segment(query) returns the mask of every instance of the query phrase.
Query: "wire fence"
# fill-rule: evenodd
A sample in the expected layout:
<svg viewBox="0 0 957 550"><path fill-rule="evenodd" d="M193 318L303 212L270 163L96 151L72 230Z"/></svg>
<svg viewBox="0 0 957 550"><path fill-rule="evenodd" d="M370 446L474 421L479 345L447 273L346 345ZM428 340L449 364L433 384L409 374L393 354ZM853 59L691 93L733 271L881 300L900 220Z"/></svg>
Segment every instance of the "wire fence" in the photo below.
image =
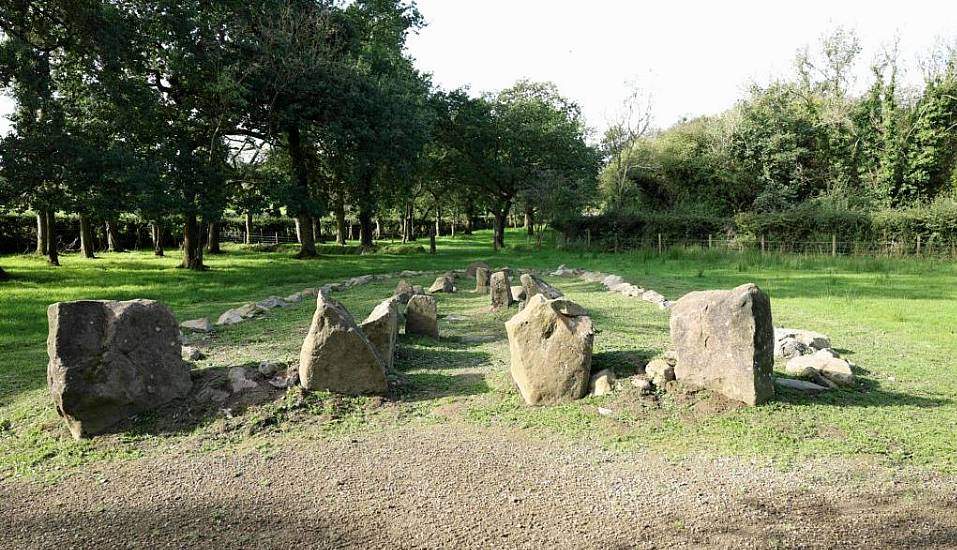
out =
<svg viewBox="0 0 957 550"><path fill-rule="evenodd" d="M933 239L925 240L919 235L912 240L858 241L839 240L835 234L828 240L775 240L764 238L719 238L711 236L706 239L675 238L664 235L632 237L618 235L593 240L589 234L572 239L563 238L559 233L555 244L560 248L578 248L590 250L622 251L629 250L656 250L660 252L673 248L694 248L742 252L756 252L764 254L796 254L830 256L921 256L957 258L957 240Z"/></svg>

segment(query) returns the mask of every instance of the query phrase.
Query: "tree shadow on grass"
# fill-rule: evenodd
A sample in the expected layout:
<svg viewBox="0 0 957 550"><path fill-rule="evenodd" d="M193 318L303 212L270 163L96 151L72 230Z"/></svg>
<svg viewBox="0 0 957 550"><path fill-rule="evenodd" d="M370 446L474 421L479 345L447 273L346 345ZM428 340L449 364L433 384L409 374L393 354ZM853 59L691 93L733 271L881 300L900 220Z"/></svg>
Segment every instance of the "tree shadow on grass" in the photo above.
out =
<svg viewBox="0 0 957 550"><path fill-rule="evenodd" d="M921 396L882 389L879 383L869 379L858 377L855 386L850 388L841 388L815 393L807 393L783 388L775 384L775 401L798 405L815 405L841 407L899 407L934 408L953 404L953 399L942 395L932 396Z"/></svg>
<svg viewBox="0 0 957 550"><path fill-rule="evenodd" d="M482 373L468 373L450 374L430 372L415 372L413 373L400 373L392 387L390 392L398 401L409 402L425 401L447 397L471 396L487 393L491 390Z"/></svg>

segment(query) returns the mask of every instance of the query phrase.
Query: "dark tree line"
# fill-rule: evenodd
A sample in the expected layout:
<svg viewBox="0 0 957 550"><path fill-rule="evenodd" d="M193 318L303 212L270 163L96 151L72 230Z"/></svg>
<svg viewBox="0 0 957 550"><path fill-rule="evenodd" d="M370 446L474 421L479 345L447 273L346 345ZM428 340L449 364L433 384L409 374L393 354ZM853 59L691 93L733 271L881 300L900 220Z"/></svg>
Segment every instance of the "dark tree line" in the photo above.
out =
<svg viewBox="0 0 957 550"><path fill-rule="evenodd" d="M415 239L415 218L431 218L440 232L443 215L469 221L489 211L495 216L495 246L504 246L505 217L520 210L533 226L536 214L544 219L571 202L592 194L600 158L585 140L587 132L578 107L560 96L553 85L523 82L496 95L472 97L464 91L439 91L405 53L405 38L423 24L415 5L398 0L358 0L347 3L329 0L126 0L0 1L0 82L16 99L12 133L0 140L0 209L37 212L38 251L57 264L56 213L79 215L82 253L93 257L94 228L102 228L111 249L121 246L114 232L120 215L133 215L150 225L156 252L161 255L163 236L172 232L182 244L184 268L204 270L204 253L218 253L220 223L230 211L245 216L249 234L255 214L281 212L296 220L301 258L316 256L320 217L332 216L337 222L336 240L343 243L355 217L362 246L372 247L384 217L400 220L404 239Z"/></svg>

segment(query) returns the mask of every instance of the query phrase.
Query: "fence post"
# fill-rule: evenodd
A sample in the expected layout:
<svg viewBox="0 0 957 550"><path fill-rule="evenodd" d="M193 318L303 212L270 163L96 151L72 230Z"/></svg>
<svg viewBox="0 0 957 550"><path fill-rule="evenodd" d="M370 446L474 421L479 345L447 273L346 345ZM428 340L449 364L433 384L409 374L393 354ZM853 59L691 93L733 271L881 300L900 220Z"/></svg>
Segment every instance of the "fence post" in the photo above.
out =
<svg viewBox="0 0 957 550"><path fill-rule="evenodd" d="M766 245L765 238L764 234L762 234L760 240L761 250L761 254L764 255L766 251Z"/></svg>
<svg viewBox="0 0 957 550"><path fill-rule="evenodd" d="M274 233L275 244L279 245L279 235L278 231Z"/></svg>
<svg viewBox="0 0 957 550"><path fill-rule="evenodd" d="M919 234L917 235L916 248L916 254L920 256L921 250L921 235Z"/></svg>
<svg viewBox="0 0 957 550"><path fill-rule="evenodd" d="M658 234L658 253L661 254L662 252L662 236L659 232Z"/></svg>
<svg viewBox="0 0 957 550"><path fill-rule="evenodd" d="M832 234L832 242L831 253L832 257L836 257L837 253L837 247L836 234Z"/></svg>
<svg viewBox="0 0 957 550"><path fill-rule="evenodd" d="M712 234L709 233L708 238L708 246L709 250L712 249Z"/></svg>
<svg viewBox="0 0 957 550"><path fill-rule="evenodd" d="M586 228L586 248L590 249L590 240L591 242L590 228Z"/></svg>

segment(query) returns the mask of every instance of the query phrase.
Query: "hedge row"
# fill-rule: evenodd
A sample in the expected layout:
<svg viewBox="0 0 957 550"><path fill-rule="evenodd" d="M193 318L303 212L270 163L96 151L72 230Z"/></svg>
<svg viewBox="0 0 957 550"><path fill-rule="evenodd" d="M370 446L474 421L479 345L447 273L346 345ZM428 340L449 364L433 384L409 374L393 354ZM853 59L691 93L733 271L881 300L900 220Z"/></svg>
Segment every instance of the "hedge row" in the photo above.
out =
<svg viewBox="0 0 957 550"><path fill-rule="evenodd" d="M769 213L742 213L731 219L679 212L620 211L565 219L555 222L554 227L570 242L590 242L591 246L600 249L613 249L655 246L660 235L664 243L704 243L710 238L754 242L764 239L769 242L788 243L799 249L801 244L829 242L894 243L912 244L919 238L923 244L957 244L957 202L946 201L925 207L869 212L841 210L806 204L785 212Z"/></svg>

